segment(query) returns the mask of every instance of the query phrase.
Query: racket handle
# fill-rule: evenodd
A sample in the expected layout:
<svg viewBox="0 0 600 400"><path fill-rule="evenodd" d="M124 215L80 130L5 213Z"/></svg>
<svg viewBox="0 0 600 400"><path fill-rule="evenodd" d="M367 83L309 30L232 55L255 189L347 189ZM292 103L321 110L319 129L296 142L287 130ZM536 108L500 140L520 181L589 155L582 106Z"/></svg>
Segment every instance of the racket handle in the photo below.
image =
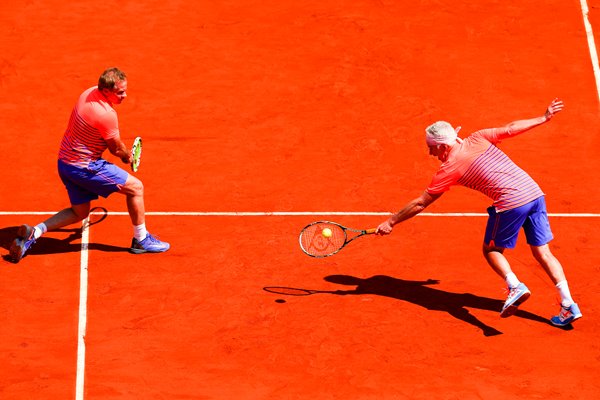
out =
<svg viewBox="0 0 600 400"><path fill-rule="evenodd" d="M368 229L364 232L366 232L366 234L374 234L377 230L377 228L370 228L372 229Z"/></svg>

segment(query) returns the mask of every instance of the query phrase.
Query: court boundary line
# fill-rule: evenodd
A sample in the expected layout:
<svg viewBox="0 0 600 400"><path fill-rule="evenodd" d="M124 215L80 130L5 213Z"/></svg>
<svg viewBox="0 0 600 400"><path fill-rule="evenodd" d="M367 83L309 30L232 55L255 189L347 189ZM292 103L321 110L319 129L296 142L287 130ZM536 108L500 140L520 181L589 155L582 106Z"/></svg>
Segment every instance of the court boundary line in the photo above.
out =
<svg viewBox="0 0 600 400"><path fill-rule="evenodd" d="M145 216L163 216L214 217L212 216L235 217L270 216L389 216L394 213L388 212L375 212L359 211L355 212L341 211L289 211L259 212L209 211L176 211L172 212L146 212ZM445 212L433 213L423 212L415 216L428 217L484 217L489 215L487 213L465 212ZM0 211L0 216L55 215L56 211ZM600 217L600 213L548 213L548 217L577 218L596 218ZM114 212L93 212L89 215L129 216L128 212L112 211Z"/></svg>
<svg viewBox="0 0 600 400"><path fill-rule="evenodd" d="M594 38L593 29L588 17L589 12L589 8L586 0L580 0L581 9L583 18L584 25L586 33L587 39L595 80L598 97L600 101L600 68L598 60L598 56Z"/></svg>
<svg viewBox="0 0 600 400"><path fill-rule="evenodd" d="M77 362L76 375L76 400L84 400L84 395L85 365L86 351L85 338L87 327L87 309L88 287L88 274L89 254L88 256L90 228L89 227L89 219L85 218L82 222L81 253L80 260L80 289L79 293L78 330Z"/></svg>

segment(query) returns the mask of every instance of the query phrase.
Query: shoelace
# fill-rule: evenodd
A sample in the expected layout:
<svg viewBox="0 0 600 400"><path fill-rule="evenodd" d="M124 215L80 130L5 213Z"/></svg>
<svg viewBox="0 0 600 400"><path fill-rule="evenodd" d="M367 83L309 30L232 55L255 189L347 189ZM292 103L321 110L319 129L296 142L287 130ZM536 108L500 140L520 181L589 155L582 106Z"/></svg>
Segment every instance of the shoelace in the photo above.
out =
<svg viewBox="0 0 600 400"><path fill-rule="evenodd" d="M157 236L154 236L151 234L149 232L146 238L147 240L148 238L150 242L155 243L159 243L160 241Z"/></svg>
<svg viewBox="0 0 600 400"><path fill-rule="evenodd" d="M517 288L504 287L504 293L507 297L507 300L515 296L517 291Z"/></svg>
<svg viewBox="0 0 600 400"><path fill-rule="evenodd" d="M143 240L148 240L153 244L160 244L164 242L160 241L159 236L155 236L149 233L148 233L147 237Z"/></svg>
<svg viewBox="0 0 600 400"><path fill-rule="evenodd" d="M35 229L33 228L32 228L30 233L27 238L23 238L23 243L28 247L29 247L33 244L36 243L35 233Z"/></svg>
<svg viewBox="0 0 600 400"><path fill-rule="evenodd" d="M562 305L561 301L557 300L555 304L560 306L560 310L558 314L559 319L564 320L568 318L572 315L571 309L570 305L568 308L566 308Z"/></svg>

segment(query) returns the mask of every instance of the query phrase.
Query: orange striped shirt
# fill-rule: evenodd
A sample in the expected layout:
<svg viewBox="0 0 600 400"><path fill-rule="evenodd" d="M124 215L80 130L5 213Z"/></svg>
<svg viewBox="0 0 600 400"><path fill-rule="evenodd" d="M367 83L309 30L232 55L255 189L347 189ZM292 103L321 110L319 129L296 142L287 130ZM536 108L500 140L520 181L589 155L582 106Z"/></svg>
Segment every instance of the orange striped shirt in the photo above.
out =
<svg viewBox="0 0 600 400"><path fill-rule="evenodd" d="M94 86L83 92L79 98L71 114L68 125L61 142L58 157L67 164L85 167L92 161L98 160L107 148L106 140L119 136L118 120L116 111L106 99L104 95Z"/></svg>
<svg viewBox="0 0 600 400"><path fill-rule="evenodd" d="M426 190L429 194L439 194L449 190L452 185L461 185L478 191L491 198L497 212L513 209L528 203L544 195L538 184L524 171L496 146L502 139L512 136L514 134L506 127L481 130L464 139L462 143L457 143L450 152L447 160L443 163Z"/></svg>

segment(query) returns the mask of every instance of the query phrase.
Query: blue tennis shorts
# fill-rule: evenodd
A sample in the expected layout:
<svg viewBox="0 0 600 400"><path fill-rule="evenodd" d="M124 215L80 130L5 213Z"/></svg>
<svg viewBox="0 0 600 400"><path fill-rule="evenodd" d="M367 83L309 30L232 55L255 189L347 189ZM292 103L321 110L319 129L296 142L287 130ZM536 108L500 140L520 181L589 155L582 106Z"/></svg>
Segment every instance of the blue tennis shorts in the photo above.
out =
<svg viewBox="0 0 600 400"><path fill-rule="evenodd" d="M126 182L129 173L109 162L103 159L99 159L90 163L87 168L70 165L58 159L58 169L59 175L66 188L72 205L80 205L98 199L98 196L107 197L111 194L120 190Z"/></svg>
<svg viewBox="0 0 600 400"><path fill-rule="evenodd" d="M544 196L543 196L531 202L517 208L497 213L494 207L489 207L487 211L489 215L484 240L484 244L504 248L515 248L519 232L521 227L523 228L529 245L538 246L545 245L554 238L550 228Z"/></svg>

